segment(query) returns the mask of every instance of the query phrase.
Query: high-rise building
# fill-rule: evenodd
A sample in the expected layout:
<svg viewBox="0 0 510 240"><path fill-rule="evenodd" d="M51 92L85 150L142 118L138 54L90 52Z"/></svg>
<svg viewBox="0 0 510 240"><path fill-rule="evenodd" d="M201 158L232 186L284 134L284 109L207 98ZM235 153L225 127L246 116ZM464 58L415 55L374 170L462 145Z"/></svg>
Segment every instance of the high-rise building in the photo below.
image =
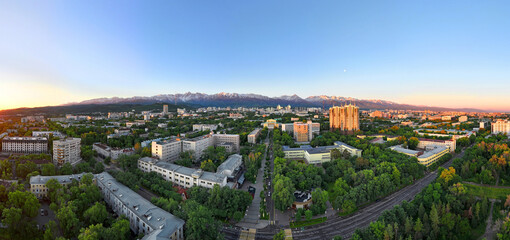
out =
<svg viewBox="0 0 510 240"><path fill-rule="evenodd" d="M359 108L354 105L350 104L340 107L336 106L329 108L330 114L329 113L330 123L330 130L339 130L345 133L352 133L359 130Z"/></svg>
<svg viewBox="0 0 510 240"><path fill-rule="evenodd" d="M163 105L163 112L164 114L168 114L168 105Z"/></svg>
<svg viewBox="0 0 510 240"><path fill-rule="evenodd" d="M510 121L506 120L499 119L495 122L491 123L491 130L493 134L504 133L505 133L508 135L510 135Z"/></svg>
<svg viewBox="0 0 510 240"><path fill-rule="evenodd" d="M81 145L80 147L81 139L79 138L67 138L60 140L55 140L53 143L53 161L55 165L61 166L66 163L71 163L69 164L74 165L81 161L81 156L80 158L81 150Z"/></svg>

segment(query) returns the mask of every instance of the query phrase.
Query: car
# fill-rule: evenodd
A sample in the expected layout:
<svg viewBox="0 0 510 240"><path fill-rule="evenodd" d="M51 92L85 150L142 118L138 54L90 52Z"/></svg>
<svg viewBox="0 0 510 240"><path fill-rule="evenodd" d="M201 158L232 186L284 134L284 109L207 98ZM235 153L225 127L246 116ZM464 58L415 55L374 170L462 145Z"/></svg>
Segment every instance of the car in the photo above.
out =
<svg viewBox="0 0 510 240"><path fill-rule="evenodd" d="M41 216L44 216L45 210L41 208L40 211Z"/></svg>
<svg viewBox="0 0 510 240"><path fill-rule="evenodd" d="M268 192L268 197L271 197L271 192Z"/></svg>

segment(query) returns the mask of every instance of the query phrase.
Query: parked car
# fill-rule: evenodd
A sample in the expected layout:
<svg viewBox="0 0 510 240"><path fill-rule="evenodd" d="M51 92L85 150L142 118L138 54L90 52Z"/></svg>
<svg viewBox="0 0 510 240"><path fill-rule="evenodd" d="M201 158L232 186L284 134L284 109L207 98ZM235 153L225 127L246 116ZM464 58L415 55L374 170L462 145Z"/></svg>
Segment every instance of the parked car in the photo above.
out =
<svg viewBox="0 0 510 240"><path fill-rule="evenodd" d="M40 211L41 216L44 216L45 210L41 208Z"/></svg>

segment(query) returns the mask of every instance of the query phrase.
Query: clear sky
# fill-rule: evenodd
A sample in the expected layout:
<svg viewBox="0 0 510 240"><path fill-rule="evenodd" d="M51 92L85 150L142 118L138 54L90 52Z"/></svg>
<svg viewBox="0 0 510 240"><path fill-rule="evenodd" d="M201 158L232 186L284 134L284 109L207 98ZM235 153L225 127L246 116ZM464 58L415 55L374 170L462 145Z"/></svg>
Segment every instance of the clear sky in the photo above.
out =
<svg viewBox="0 0 510 240"><path fill-rule="evenodd" d="M333 95L366 99L381 99L411 104L451 107L466 107L510 111L510 1L338 1L241 1L237 0L211 1L71 1L0 1L0 109L60 104L100 97L112 97L149 96L158 94L192 92L216 93L221 92L254 93L272 96L297 94L302 97L314 95Z"/></svg>

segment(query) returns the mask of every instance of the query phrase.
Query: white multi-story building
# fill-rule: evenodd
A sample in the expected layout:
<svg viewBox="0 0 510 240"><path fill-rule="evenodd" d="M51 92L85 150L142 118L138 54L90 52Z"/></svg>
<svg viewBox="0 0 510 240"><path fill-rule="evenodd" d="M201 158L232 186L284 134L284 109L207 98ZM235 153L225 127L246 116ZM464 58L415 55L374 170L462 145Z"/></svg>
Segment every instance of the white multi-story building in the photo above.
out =
<svg viewBox="0 0 510 240"><path fill-rule="evenodd" d="M409 156L416 157L417 157L419 163L428 167L434 163L449 152L449 147L442 145L434 145L426 151L418 151L404 148L400 145L396 145L398 146L394 146L390 147L390 149L404 154Z"/></svg>
<svg viewBox="0 0 510 240"><path fill-rule="evenodd" d="M187 139L182 141L182 150L183 152L188 151L193 151L195 159L199 159L203 154L203 151L207 149L208 147L213 146L213 142L212 144L213 139L208 135L204 135L206 136L201 136L191 139Z"/></svg>
<svg viewBox="0 0 510 240"><path fill-rule="evenodd" d="M261 132L262 129L258 128L257 128L251 132L247 137L248 144L249 143L256 144L256 141Z"/></svg>
<svg viewBox="0 0 510 240"><path fill-rule="evenodd" d="M80 152L81 154L81 145L80 147L81 139L79 138L67 138L60 140L55 140L53 143L53 161L55 165L61 166L66 163L71 163L69 164L74 165L81 161Z"/></svg>
<svg viewBox="0 0 510 240"><path fill-rule="evenodd" d="M50 137L48 136L53 135L53 137L58 137L60 138L65 136L61 133L57 131L33 131L32 134L33 137Z"/></svg>
<svg viewBox="0 0 510 240"><path fill-rule="evenodd" d="M143 240L168 239L177 240L184 239L183 227L185 222L182 220L156 206L129 188L118 182L108 173L104 172L96 175L96 183L102 193L104 201L110 206L115 213L125 216L129 220L131 230L136 234L144 234Z"/></svg>
<svg viewBox="0 0 510 240"><path fill-rule="evenodd" d="M419 143L417 147L421 149L430 149L434 148L439 145L440 146L444 146L448 147L450 152L454 152L456 148L456 141L455 139L449 140L441 140L431 139L419 138Z"/></svg>
<svg viewBox="0 0 510 240"><path fill-rule="evenodd" d="M133 148L124 148L126 149L118 148L112 148L104 144L98 143L94 143L93 146L93 150L95 150L101 158L105 158L109 157L114 160L119 158L122 155L133 155L135 152Z"/></svg>
<svg viewBox="0 0 510 240"><path fill-rule="evenodd" d="M180 154L182 151L182 143L180 139L176 139L174 138L172 139L165 140L154 142L153 141L151 145L152 149L152 156L164 161L174 161L178 159Z"/></svg>
<svg viewBox="0 0 510 240"><path fill-rule="evenodd" d="M213 144L214 146L218 146L225 145L225 143L230 144L232 145L230 152L239 152L240 150L240 136L236 134L213 134L212 136L213 140Z"/></svg>
<svg viewBox="0 0 510 240"><path fill-rule="evenodd" d="M493 134L504 133L505 133L508 135L510 135L510 121L506 120L499 119L495 122L492 122L491 125L491 130Z"/></svg>
<svg viewBox="0 0 510 240"><path fill-rule="evenodd" d="M214 185L218 185L221 187L227 186L227 176L222 174L207 172L200 169L195 169L189 168L174 164L162 161L159 161L153 158L145 157L138 160L138 168L145 172L155 172L162 176L166 180L185 188L190 188L194 186L200 186L208 188L213 188Z"/></svg>
<svg viewBox="0 0 510 240"><path fill-rule="evenodd" d="M464 122L468 121L468 116L461 116L458 118L459 122Z"/></svg>
<svg viewBox="0 0 510 240"><path fill-rule="evenodd" d="M214 124L193 124L193 131L204 131L208 130L209 131L213 131L217 129L218 127L218 125Z"/></svg>
<svg viewBox="0 0 510 240"><path fill-rule="evenodd" d="M298 148L291 148L287 146L283 146L283 151L286 159L301 159L306 160L307 163L312 164L318 164L331 161L331 150L338 149L342 154L345 150L352 156L356 156L361 157L362 153L362 150L353 147L340 141L335 141L333 146L323 146L314 148L309 145L302 145Z"/></svg>
<svg viewBox="0 0 510 240"><path fill-rule="evenodd" d="M29 154L48 153L48 139L44 137L4 137L2 140L2 152L21 153L31 153Z"/></svg>

